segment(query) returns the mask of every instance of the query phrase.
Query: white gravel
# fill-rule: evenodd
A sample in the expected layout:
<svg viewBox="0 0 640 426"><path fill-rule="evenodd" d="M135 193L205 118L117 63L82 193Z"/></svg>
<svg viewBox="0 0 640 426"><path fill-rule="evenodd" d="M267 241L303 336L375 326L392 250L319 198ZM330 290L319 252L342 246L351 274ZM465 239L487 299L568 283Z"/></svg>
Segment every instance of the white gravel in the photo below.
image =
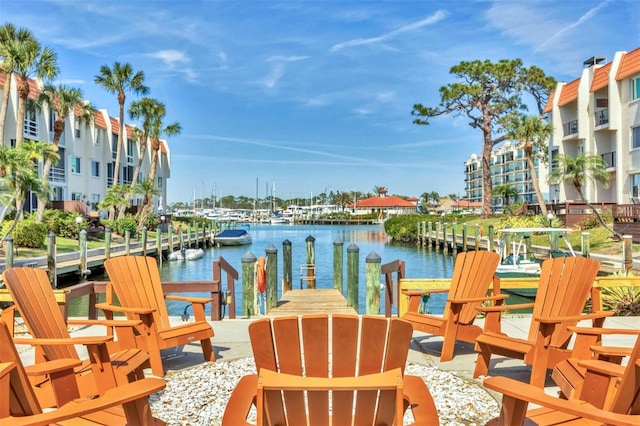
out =
<svg viewBox="0 0 640 426"><path fill-rule="evenodd" d="M227 401L240 378L245 375L257 373L253 358L244 358L235 361L206 363L176 372L171 372L166 375L167 386L165 390L150 397L150 403L155 416L165 421L169 425L220 425ZM499 414L499 405L490 394L476 383L459 378L453 374L430 367L412 364L407 364L406 374L418 375L424 379L434 400L438 412L441 425L482 425ZM406 414L404 424L413 424L411 414Z"/></svg>

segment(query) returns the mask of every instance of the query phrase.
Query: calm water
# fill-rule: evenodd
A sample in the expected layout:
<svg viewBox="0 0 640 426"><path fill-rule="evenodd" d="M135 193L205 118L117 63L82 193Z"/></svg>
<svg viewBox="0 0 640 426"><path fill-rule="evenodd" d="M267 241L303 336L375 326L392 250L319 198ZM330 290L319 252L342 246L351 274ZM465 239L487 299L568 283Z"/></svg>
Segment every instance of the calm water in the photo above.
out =
<svg viewBox="0 0 640 426"><path fill-rule="evenodd" d="M205 250L205 258L190 262L172 262L164 261L161 270L161 279L169 281L194 280L210 280L213 275L213 261L221 256L239 272L240 278L236 283L236 293L237 315L241 315L242 303L242 288L241 283L242 265L241 258L250 251L256 257L266 256L265 249L271 245L277 248L279 297L283 271L283 242L288 239L291 243L292 255L292 283L294 289L300 288L300 266L306 263L306 238L312 235L315 239L316 279L316 288L333 288L333 242L339 239L343 240L344 274L344 282L343 287L346 295L347 249L353 243L359 248L359 313L365 313L365 258L374 251L381 257L383 264L399 259L406 261L406 277L450 278L453 268L453 258L437 251L418 247L412 243L408 245L391 243L382 226L378 225L366 226L350 226L272 225L252 225L249 230L253 240L251 245L228 247L216 247ZM447 294L435 294L429 302L429 310L434 313L442 313ZM183 302L168 301L169 315L181 315L187 305ZM82 306L70 306L70 314L83 314ZM77 304L86 306L86 300L80 298ZM95 276L91 279L102 280L107 278ZM207 294L189 294L193 296L207 296ZM381 306L382 313L385 306Z"/></svg>

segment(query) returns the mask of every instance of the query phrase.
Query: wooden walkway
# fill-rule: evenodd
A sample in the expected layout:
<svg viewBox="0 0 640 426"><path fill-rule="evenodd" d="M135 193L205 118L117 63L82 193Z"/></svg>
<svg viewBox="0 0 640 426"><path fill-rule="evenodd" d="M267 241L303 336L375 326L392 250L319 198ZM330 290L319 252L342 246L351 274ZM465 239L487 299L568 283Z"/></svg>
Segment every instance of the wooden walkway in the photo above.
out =
<svg viewBox="0 0 640 426"><path fill-rule="evenodd" d="M277 306L268 312L267 316L280 316L328 313L330 314L335 313L358 314L355 309L347 305L347 301L339 291L334 289L304 289L302 290L291 290L285 293L278 302Z"/></svg>

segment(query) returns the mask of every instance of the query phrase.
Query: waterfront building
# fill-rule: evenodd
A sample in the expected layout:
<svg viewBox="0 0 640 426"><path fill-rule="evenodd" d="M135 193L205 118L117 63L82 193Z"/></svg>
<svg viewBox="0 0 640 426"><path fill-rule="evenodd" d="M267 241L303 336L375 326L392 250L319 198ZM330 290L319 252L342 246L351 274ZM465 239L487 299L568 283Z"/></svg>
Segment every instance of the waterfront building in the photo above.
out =
<svg viewBox="0 0 640 426"><path fill-rule="evenodd" d="M410 201L396 196L376 196L361 200L350 206L354 211L354 215L362 215L375 214L381 219L385 219L394 216L408 214L416 214L418 210L417 199L413 198L414 201Z"/></svg>
<svg viewBox="0 0 640 426"><path fill-rule="evenodd" d="M537 204L538 202L533 182L534 177L539 180L543 197L547 200L549 196L549 188L546 182L547 166L534 155L534 174L530 171L525 157L523 144L512 141L506 141L492 151L490 163L491 178L493 187L503 184L511 184L518 191L518 201L522 202L526 201L530 204ZM465 200L472 202L482 202L483 188L482 180L483 176L482 157L473 153L465 163L465 187L466 193ZM494 197L492 201L494 209L502 209L505 200L500 197Z"/></svg>
<svg viewBox="0 0 640 426"><path fill-rule="evenodd" d="M91 122L85 122L73 113L66 118L65 129L59 141L59 152L60 158L56 166L52 166L49 174L50 184L53 190L52 201L73 201L85 204L87 213L98 212L98 204L104 197L108 188L114 184L113 180L119 130L119 120L110 116L106 109L97 109ZM35 104L44 83L39 80L29 79L29 101L35 108L28 107L22 128L24 138L52 143L54 135L53 127L57 116L46 104L42 109ZM118 178L120 184L127 184L131 183L136 165L140 157L140 145L136 135L136 126L126 124ZM166 200L167 181L170 176L170 150L166 141L161 139L155 183L159 193L153 200L154 212L163 207L161 200ZM2 143L15 146L17 124L18 95L17 90L18 77L13 73ZM149 175L152 156L151 141L148 142L137 181ZM29 212L37 211L37 197L33 193L28 199L24 209ZM135 198L131 200L131 207L141 206L143 202L142 198ZM2 95L5 80L4 75L0 75L0 98ZM43 163L38 163L39 173L42 177Z"/></svg>
<svg viewBox="0 0 640 426"><path fill-rule="evenodd" d="M595 56L585 61L580 76L571 82L560 82L550 97L545 109L549 116L554 129L549 145L549 154L552 159L559 154L576 156L582 153L600 155L607 165L611 178L609 189L590 181L585 182L584 193L589 201L594 202L629 204L638 202L640 182L640 47L630 52L616 52L610 62L603 56ZM580 198L572 185L565 183L552 186L551 193L561 200L575 200Z"/></svg>

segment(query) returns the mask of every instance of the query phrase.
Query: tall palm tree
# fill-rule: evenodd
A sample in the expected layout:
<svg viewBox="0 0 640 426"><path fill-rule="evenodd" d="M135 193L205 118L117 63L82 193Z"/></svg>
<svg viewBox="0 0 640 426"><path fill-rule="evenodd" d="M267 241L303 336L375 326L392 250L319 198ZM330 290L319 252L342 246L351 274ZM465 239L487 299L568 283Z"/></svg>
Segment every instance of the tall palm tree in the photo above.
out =
<svg viewBox="0 0 640 426"><path fill-rule="evenodd" d="M131 119L142 119L142 127L141 131L137 132L139 148L139 157L133 175L128 196L129 198L133 194L137 184L137 179L142 166L148 145L149 135L153 134L156 118L165 116L165 105L155 99L144 97L139 100L132 103L129 108L129 115ZM119 219L123 217L126 206L120 208L118 214Z"/></svg>
<svg viewBox="0 0 640 426"><path fill-rule="evenodd" d="M30 92L29 79L35 77L45 80L49 80L56 77L59 71L57 60L57 55L50 47L42 46L36 39L29 39L16 48L16 56L13 64L13 68L18 77L17 85L18 99L18 106L16 118L17 127L16 132L16 146L20 145L24 139L23 130L26 109Z"/></svg>
<svg viewBox="0 0 640 426"><path fill-rule="evenodd" d="M550 123L545 123L541 117L530 115L518 115L509 117L507 128L507 137L517 140L522 143L525 156L542 215L546 218L547 212L546 204L541 191L539 180L535 172L534 157L534 152L537 148L537 153L543 153L547 152L547 141L553 131L553 127Z"/></svg>
<svg viewBox="0 0 640 426"><path fill-rule="evenodd" d="M25 141L15 149L9 146L0 146L0 176L8 192L9 197L0 216L0 223L10 209L15 207L16 211L14 222L0 240L1 245L23 216L23 206L29 193L34 191L39 197L50 190L37 175L37 171L34 165L34 161L41 161L48 158L55 162L58 157L57 148L43 142Z"/></svg>
<svg viewBox="0 0 640 426"><path fill-rule="evenodd" d="M163 107L162 110L156 111L159 113L154 119L152 124L150 136L152 152L151 164L149 177L155 184L157 169L157 165L159 157L159 152L161 148L161 144L160 137L165 136L174 136L180 134L182 129L179 123L175 122L163 128L163 119L166 112ZM149 207L146 209L150 211L152 199L149 199Z"/></svg>
<svg viewBox="0 0 640 426"><path fill-rule="evenodd" d="M108 65L101 66L99 74L95 76L94 82L110 93L116 93L119 106L119 129L116 152L116 160L114 166L114 173L113 180L114 184L118 184L120 161L124 137L125 133L124 118L126 95L128 91L141 95L145 95L149 92L149 88L144 85L144 71L134 72L130 63L122 64L116 61L111 69ZM115 213L115 209L110 209L109 214L109 219L112 220Z"/></svg>
<svg viewBox="0 0 640 426"><path fill-rule="evenodd" d="M143 206L142 210L138 212L137 217L138 224L137 225L138 231L141 231L149 215L152 214L151 204L152 198L160 193L156 188L153 179L148 178L141 181L136 187L136 193L143 195Z"/></svg>
<svg viewBox="0 0 640 426"><path fill-rule="evenodd" d="M8 23L0 26L0 71L4 76L3 96L0 107L0 145L4 143L4 130L9 102L12 76L16 63L20 56L20 52L24 45L29 42L35 42L35 39L30 31L25 28L21 28L17 29L13 24Z"/></svg>
<svg viewBox="0 0 640 426"><path fill-rule="evenodd" d="M492 195L501 198L504 202L505 206L509 204L509 200L513 197L517 201L518 196L519 194L517 189L512 184L508 183L503 184L495 185L492 191Z"/></svg>
<svg viewBox="0 0 640 426"><path fill-rule="evenodd" d="M48 105L55 113L56 118L53 125L54 133L52 143L57 149L62 134L64 133L66 126L66 120L71 114L75 114L75 119L85 123L93 120L95 108L90 103L83 100L83 94L80 88L71 88L62 84L55 86L47 84L42 90L38 99L39 106ZM43 218L46 205L48 200L39 198L36 222L41 222ZM52 163L49 159L44 162L42 178L45 185L48 186L49 180L49 175Z"/></svg>
<svg viewBox="0 0 640 426"><path fill-rule="evenodd" d="M605 162L599 155L591 154L579 154L577 157L561 154L556 157L558 166L554 167L549 176L549 182L557 184L563 181L570 183L576 190L581 198L592 210L603 227L613 234L615 241L621 241L622 235L609 227L598 210L586 199L583 189L585 182L589 180L599 183L605 188L608 188L611 177L607 170L607 166Z"/></svg>

